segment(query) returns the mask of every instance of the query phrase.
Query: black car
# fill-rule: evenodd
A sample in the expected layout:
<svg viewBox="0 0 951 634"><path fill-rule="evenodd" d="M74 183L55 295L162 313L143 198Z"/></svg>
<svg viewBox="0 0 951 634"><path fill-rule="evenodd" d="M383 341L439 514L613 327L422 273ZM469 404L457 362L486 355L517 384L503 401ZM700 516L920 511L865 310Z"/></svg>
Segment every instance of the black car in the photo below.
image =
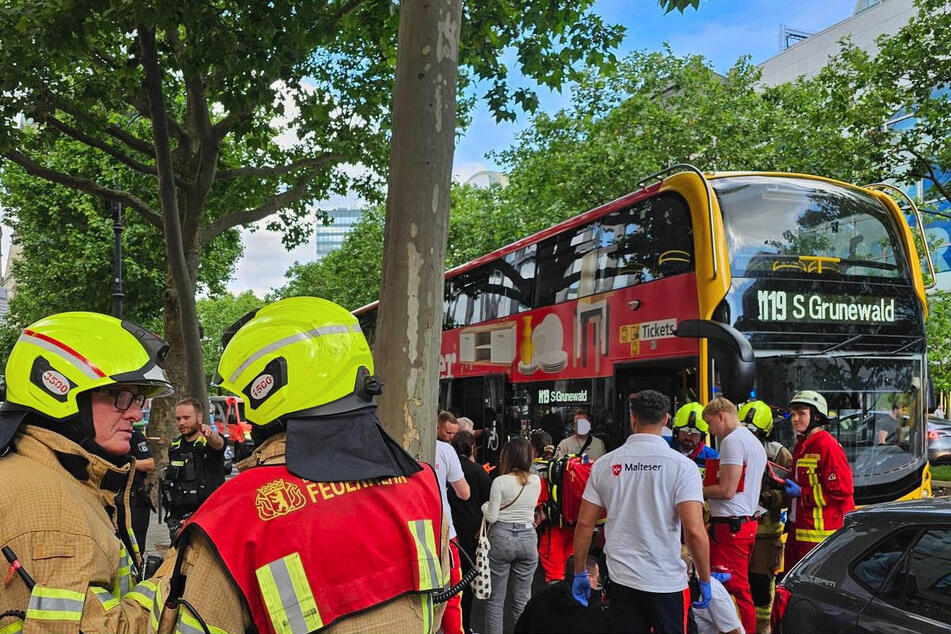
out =
<svg viewBox="0 0 951 634"><path fill-rule="evenodd" d="M930 499L873 505L848 513L843 527L818 546L788 572L777 588L773 608L773 632L789 634L820 632L886 632L890 634L923 634L951 632L951 498Z"/></svg>

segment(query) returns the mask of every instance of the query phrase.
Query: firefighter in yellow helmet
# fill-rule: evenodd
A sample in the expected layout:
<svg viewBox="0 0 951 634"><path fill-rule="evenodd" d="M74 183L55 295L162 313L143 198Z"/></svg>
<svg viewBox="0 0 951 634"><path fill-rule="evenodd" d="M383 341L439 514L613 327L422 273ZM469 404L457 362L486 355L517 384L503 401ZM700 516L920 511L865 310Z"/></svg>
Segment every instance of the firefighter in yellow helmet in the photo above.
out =
<svg viewBox="0 0 951 634"><path fill-rule="evenodd" d="M773 477L771 465L767 464L761 489L759 504L767 511L759 517L755 545L750 559L749 576L752 597L760 626L769 623L774 580L781 568L784 545L781 537L784 529L782 513L785 506L784 485ZM769 439L774 423L774 415L769 406L761 400L745 403L739 410L739 419L762 443L769 461L786 470L792 470L792 454L779 441Z"/></svg>
<svg viewBox="0 0 951 634"><path fill-rule="evenodd" d="M673 425L673 435L669 441L672 447L695 462L699 467L705 468L707 458L719 458L718 452L705 444L708 430L708 425L702 416L704 407L700 403L690 402L680 407L675 414Z"/></svg>
<svg viewBox="0 0 951 634"><path fill-rule="evenodd" d="M432 632L439 625L439 600L448 576L447 527L443 526L441 499L434 470L417 462L384 432L375 414L374 395L381 392L370 351L356 319L342 307L320 298L296 297L270 304L236 322L225 334L217 382L242 398L258 449L238 466L242 473L220 487L186 523L176 542L176 553L162 565L155 588L156 605L165 607L158 619L159 632L269 632L297 634L318 630L336 633L361 631Z"/></svg>
<svg viewBox="0 0 951 634"><path fill-rule="evenodd" d="M48 316L23 330L12 350L5 369L6 395L0 414L0 539L5 557L11 561L10 575L0 587L0 632L141 632L147 630L149 614L130 597L134 573L142 564L129 519L117 513L117 498L127 510L133 474L129 444L133 423L142 418L142 406L146 398L168 394L172 391L163 369L167 343L139 325L97 313L73 312Z"/></svg>

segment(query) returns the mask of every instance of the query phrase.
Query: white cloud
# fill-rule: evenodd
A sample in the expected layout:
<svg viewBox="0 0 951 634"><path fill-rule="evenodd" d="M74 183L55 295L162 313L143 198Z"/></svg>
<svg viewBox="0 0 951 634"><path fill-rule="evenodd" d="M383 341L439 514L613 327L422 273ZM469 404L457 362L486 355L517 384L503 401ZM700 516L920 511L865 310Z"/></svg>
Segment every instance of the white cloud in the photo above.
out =
<svg viewBox="0 0 951 634"><path fill-rule="evenodd" d="M289 266L296 261L308 262L313 260L316 246L313 236L304 244L288 252L282 244L280 233L263 229L253 232L242 229L241 234L245 247L245 255L237 264L235 279L228 286L228 290L234 293L239 293L249 290L253 291L258 297L262 297L273 289L283 286L286 282L284 275Z"/></svg>

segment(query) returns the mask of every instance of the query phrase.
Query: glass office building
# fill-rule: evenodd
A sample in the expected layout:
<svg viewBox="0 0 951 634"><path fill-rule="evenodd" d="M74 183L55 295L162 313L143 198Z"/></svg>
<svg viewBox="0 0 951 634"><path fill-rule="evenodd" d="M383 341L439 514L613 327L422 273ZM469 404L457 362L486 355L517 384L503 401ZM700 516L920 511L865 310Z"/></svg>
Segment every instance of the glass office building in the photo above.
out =
<svg viewBox="0 0 951 634"><path fill-rule="evenodd" d="M316 251L315 255L317 262L334 250L341 246L346 235L364 214L363 209L351 209L339 208L334 210L325 210L331 222L327 225L318 220L316 224Z"/></svg>

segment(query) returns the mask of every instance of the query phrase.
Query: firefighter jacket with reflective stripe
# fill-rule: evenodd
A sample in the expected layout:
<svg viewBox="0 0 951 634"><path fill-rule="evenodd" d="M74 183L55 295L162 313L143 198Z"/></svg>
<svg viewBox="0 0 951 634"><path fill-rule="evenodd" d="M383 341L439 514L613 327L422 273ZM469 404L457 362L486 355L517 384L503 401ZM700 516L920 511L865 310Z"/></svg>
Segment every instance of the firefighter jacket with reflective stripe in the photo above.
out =
<svg viewBox="0 0 951 634"><path fill-rule="evenodd" d="M801 495L793 501L790 515L795 539L802 542L819 543L843 525L844 514L854 509L852 473L843 449L833 436L823 429L818 429L806 438L798 440L793 452L796 482L801 488Z"/></svg>
<svg viewBox="0 0 951 634"><path fill-rule="evenodd" d="M0 585L0 611L19 610L26 612L25 623L11 616L0 619L0 632L52 633L99 632L146 632L149 614L135 603L119 601L131 589L133 568L138 556L118 536L115 502L118 494L128 499L132 481L131 465L117 466L84 450L58 433L40 427L25 425L16 437L14 451L0 459L0 545L9 547L36 584L31 592L20 577L14 574ZM127 523L121 528L131 535L131 527Z"/></svg>
<svg viewBox="0 0 951 634"><path fill-rule="evenodd" d="M253 622L260 632L307 632L324 627L331 633L370 631L430 632L438 628L441 608L432 604L430 591L441 588L448 577L447 543L442 518L441 499L433 470L429 467L411 477L361 482L315 483L291 475L284 466L285 434L267 439L239 468L247 469L217 491L189 521L177 543L185 551L172 557L179 561L176 576L184 585L183 595L212 627L229 632L242 632ZM166 608L158 631L171 633L170 624L182 629L183 620ZM168 559L156 577L168 575ZM169 583L158 583L158 592L168 592Z"/></svg>

